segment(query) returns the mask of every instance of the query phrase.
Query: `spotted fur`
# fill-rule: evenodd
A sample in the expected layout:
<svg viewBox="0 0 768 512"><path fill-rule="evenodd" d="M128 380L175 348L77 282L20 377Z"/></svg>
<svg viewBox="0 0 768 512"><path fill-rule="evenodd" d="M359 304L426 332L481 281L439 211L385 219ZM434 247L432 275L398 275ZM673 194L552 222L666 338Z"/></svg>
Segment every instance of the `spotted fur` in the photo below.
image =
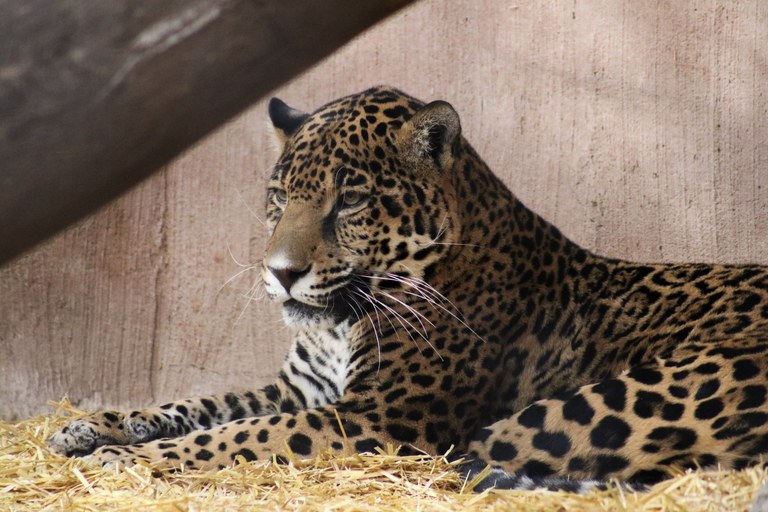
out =
<svg viewBox="0 0 768 512"><path fill-rule="evenodd" d="M452 447L499 468L492 482L515 487L545 486L566 487L567 479L651 483L684 468L715 466L739 468L755 463L768 452L768 270L756 265L640 264L600 257L576 245L514 197L461 136L459 116L445 101L425 104L394 89L379 87L329 103L310 116L273 99L269 114L285 146L268 184L267 219L271 236L261 269L268 295L282 304L285 320L296 335L276 382L260 390L175 402L143 411L98 413L73 422L48 440L50 448L69 455L90 454L91 462L107 465L145 459L161 467L220 468L237 462L294 456L311 457L326 449L370 451L389 442L439 455Z"/></svg>

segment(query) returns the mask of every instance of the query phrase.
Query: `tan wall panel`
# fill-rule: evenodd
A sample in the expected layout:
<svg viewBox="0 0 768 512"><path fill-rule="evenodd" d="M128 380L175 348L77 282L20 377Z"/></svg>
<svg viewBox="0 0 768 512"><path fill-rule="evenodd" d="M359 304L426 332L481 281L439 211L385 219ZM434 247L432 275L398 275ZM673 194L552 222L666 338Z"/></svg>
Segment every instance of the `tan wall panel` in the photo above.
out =
<svg viewBox="0 0 768 512"><path fill-rule="evenodd" d="M274 93L294 106L312 109L329 100L377 83L389 83L425 100L447 99L460 111L465 135L520 198L580 243L603 254L641 260L748 262L768 263L768 3L761 0L681 1L674 2L574 0L545 2L423 1L358 38L338 53ZM164 170L105 209L0 271L0 356L0 416L24 415L46 410L45 401L67 393L84 407L141 405L188 395L266 384L279 366L288 336L275 306L247 297L258 273L238 265L258 265L266 234L257 217L263 209L263 179L275 156L263 101L183 155Z"/></svg>

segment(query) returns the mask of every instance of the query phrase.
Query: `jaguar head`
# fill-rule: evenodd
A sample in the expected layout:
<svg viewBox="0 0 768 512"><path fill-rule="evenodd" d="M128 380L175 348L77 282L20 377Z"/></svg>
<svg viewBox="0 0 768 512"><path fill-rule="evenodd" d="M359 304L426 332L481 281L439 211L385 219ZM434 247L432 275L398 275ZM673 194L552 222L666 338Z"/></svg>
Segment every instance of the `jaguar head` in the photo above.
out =
<svg viewBox="0 0 768 512"><path fill-rule="evenodd" d="M429 278L458 236L456 197L451 185L454 163L461 148L460 119L449 103L435 102L425 105L393 88L379 87L329 103L311 115L292 108L276 98L269 103L269 115L284 149L269 179L267 199L267 222L271 236L263 260L262 275L269 297L283 304L286 323L295 325L339 322L342 318L361 317L372 304Z"/></svg>

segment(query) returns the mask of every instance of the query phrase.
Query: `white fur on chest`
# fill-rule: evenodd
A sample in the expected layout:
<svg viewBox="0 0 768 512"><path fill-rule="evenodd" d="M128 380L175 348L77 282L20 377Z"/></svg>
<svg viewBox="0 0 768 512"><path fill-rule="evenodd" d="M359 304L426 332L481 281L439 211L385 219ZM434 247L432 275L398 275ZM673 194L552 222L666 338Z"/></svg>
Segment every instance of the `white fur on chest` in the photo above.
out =
<svg viewBox="0 0 768 512"><path fill-rule="evenodd" d="M307 407L319 407L336 401L344 394L350 359L350 345L348 339L351 324L343 323L331 329L311 329L301 330L296 333L293 345L284 363L283 369L293 385L301 391L305 398Z"/></svg>

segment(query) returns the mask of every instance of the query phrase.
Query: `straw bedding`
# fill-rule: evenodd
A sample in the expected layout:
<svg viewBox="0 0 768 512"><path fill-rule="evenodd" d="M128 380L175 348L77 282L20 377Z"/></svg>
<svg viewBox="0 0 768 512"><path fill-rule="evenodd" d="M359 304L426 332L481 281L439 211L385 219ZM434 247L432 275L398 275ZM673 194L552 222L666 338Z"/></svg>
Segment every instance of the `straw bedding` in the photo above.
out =
<svg viewBox="0 0 768 512"><path fill-rule="evenodd" d="M44 441L53 430L62 426L71 416L80 414L65 399L54 416L32 418L17 424L0 422L0 510L26 511L51 510L80 511L101 510L150 511L334 510L412 511L419 510L589 511L598 510L691 511L746 510L768 473L764 468L754 468L743 471L689 472L654 487L650 492L639 494L627 493L617 489L580 496L548 491L514 491L471 493L472 482L462 482L445 458L424 456L398 456L395 449L373 455L324 456L312 461L295 461L287 465L264 463L247 463L216 472L185 472L155 476L149 467L135 467L120 471L105 471L89 467L78 460L56 456L45 449Z"/></svg>

